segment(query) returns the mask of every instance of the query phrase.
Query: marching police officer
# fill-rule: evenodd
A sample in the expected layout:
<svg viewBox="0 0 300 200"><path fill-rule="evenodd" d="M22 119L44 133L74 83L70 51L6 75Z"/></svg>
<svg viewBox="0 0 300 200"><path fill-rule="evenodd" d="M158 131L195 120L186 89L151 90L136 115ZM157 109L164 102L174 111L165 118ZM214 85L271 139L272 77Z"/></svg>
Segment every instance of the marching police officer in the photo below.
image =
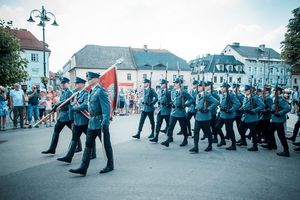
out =
<svg viewBox="0 0 300 200"><path fill-rule="evenodd" d="M250 137L251 135L253 142L253 146L247 150L250 151L258 151L257 142L257 131L256 127L259 120L259 114L261 110L263 110L265 105L259 97L253 94L253 87L248 85L245 85L245 96L242 108L244 112L242 116L241 122L238 128L239 128L239 132L241 136L241 142L236 145L241 146L247 146L246 138L245 134L248 128L249 130L250 128Z"/></svg>
<svg viewBox="0 0 300 200"><path fill-rule="evenodd" d="M195 103L193 103L188 107L187 116L186 114L187 122L188 136L192 136L192 132L191 125L190 121L193 116L195 119L196 114ZM198 85L198 81L196 80L194 80L192 84L193 85L191 91L190 89L189 94L193 97L194 101L195 102L197 94L198 94L198 88L197 90Z"/></svg>
<svg viewBox="0 0 300 200"><path fill-rule="evenodd" d="M199 92L196 97L196 110L197 110L195 122L194 135L194 146L192 149L188 150L193 153L198 153L199 151L198 147L199 137L199 133L200 129L202 129L204 133L208 138L208 143L209 141L208 147L204 150L207 151L211 151L212 149L212 134L210 126L210 122L212 117L211 111L216 109L216 108L219 103L219 101L212 96L212 94L205 91L205 83L201 83L203 82L201 81L198 86Z"/></svg>
<svg viewBox="0 0 300 200"><path fill-rule="evenodd" d="M167 85L167 81L163 79L160 81L161 88L158 99L158 110L156 128L156 133L154 138L150 139L151 142L158 142L158 139L160 130L163 120L165 120L166 124L166 129L168 129L170 116L171 108L171 91L168 90Z"/></svg>
<svg viewBox="0 0 300 200"><path fill-rule="evenodd" d="M279 138L284 150L280 153L277 153L278 156L283 156L288 157L290 156L288 144L286 139L285 136L284 124L286 120L286 115L291 109L288 103L282 96L282 88L276 85L274 98L273 100L271 120L271 125L268 136L268 144L266 145L262 145L262 147L267 148L271 150L273 149L277 149L277 147L274 134L276 130Z"/></svg>
<svg viewBox="0 0 300 200"><path fill-rule="evenodd" d="M296 113L297 111L298 119L294 126L293 133L292 137L288 138L286 138L290 140L292 139L289 139L294 137L295 139L296 140L291 140L293 141L297 140L296 139L296 136L298 135L300 126L300 105L298 102L298 107ZM300 150L300 142L293 142L294 145L299 146L293 150L299 152Z"/></svg>
<svg viewBox="0 0 300 200"><path fill-rule="evenodd" d="M71 104L71 115L73 115L73 124L72 135L72 139L70 143L68 152L66 156L56 159L59 161L68 162L66 163L71 163L73 157L75 152L76 145L82 133L87 133L88 123L89 119L87 114L82 114L87 111L88 107L88 94L87 90L84 89L86 81L85 80L80 78L81 77L76 77L75 83L76 91L78 92L74 100ZM92 150L91 157L91 159L96 158L95 145Z"/></svg>
<svg viewBox="0 0 300 200"><path fill-rule="evenodd" d="M172 106L170 119L169 126L167 133L168 137L166 141L162 142L161 144L167 147L169 146L169 143L173 141L173 131L177 121L179 121L180 126L184 136L184 139L180 146L186 146L188 142L187 139L188 138L187 131L187 124L185 107L190 106L194 101L190 94L186 91L182 90L181 86L183 82L180 78L176 78L174 81L174 88L172 91L171 96L171 100Z"/></svg>
<svg viewBox="0 0 300 200"><path fill-rule="evenodd" d="M239 101L241 106L236 110L236 114L234 119L236 122L237 128L238 128L241 122L242 115L243 113L242 106L244 99L245 96L240 92L240 84L236 83L234 83L233 86L233 91ZM226 140L226 137L225 138Z"/></svg>
<svg viewBox="0 0 300 200"><path fill-rule="evenodd" d="M267 143L267 136L270 126L271 112L273 101L271 97L270 96L271 92L271 88L266 86L265 86L262 92L262 95L260 96L262 100L265 105L264 109L261 112L260 118L257 126L258 134L258 142L260 137L262 139L262 143Z"/></svg>
<svg viewBox="0 0 300 200"><path fill-rule="evenodd" d="M61 107L60 106L59 113L57 119L57 121L55 125L50 146L48 150L42 152L42 154L55 154L55 152L58 142L60 133L65 126L72 130L72 120L70 117L70 112L69 114L70 108L70 101L66 103ZM68 78L64 77L63 78L60 85L62 89L62 93L60 97L60 101L56 104L52 110L53 111L55 111L60 104L61 104L70 97L72 96L72 92L69 88L68 89L70 80ZM77 149L76 152L78 152Z"/></svg>
<svg viewBox="0 0 300 200"><path fill-rule="evenodd" d="M86 144L83 155L81 165L78 169L70 169L69 171L77 174L86 175L89 166L90 160L90 156L92 151L93 145L97 136L98 136L100 140L104 146L104 151L106 155L107 159L107 164L105 168L99 172L102 173L106 173L111 171L114 169L113 156L113 152L110 140L109 126L110 116L110 103L108 95L105 89L98 84L100 75L92 72L87 72L88 83L93 88L89 91L88 104L88 109L90 116L86 138Z"/></svg>
<svg viewBox="0 0 300 200"><path fill-rule="evenodd" d="M148 116L149 119L151 124L151 129L152 131L148 138L153 138L154 136L155 127L154 116L154 106L158 100L158 98L157 94L154 89L150 87L151 82L150 81L149 79L144 79L143 84L144 82L144 86L143 105L143 109L141 115L138 129L138 133L136 135L132 136L133 138L140 139L140 135L142 131L143 126L146 118Z"/></svg>
<svg viewBox="0 0 300 200"><path fill-rule="evenodd" d="M240 104L235 94L229 92L228 90L230 86L228 83L224 82L221 87L222 95L220 105L220 115L217 122L216 126L216 130L218 134L219 134L221 138L221 142L216 146L220 147L226 144L225 139L221 129L224 123L226 127L226 131L230 138L232 142L231 146L226 148L226 150L236 150L236 143L235 136L233 128L233 123L235 115L236 110L240 107Z"/></svg>
<svg viewBox="0 0 300 200"><path fill-rule="evenodd" d="M215 127L216 129L217 115L217 106L215 109L211 110L212 117L210 121L211 130L213 135L213 137L212 142L214 143L218 143L218 139L216 130ZM210 92L214 98L218 100L219 103L220 101L220 97L218 93L214 91L213 90L213 83L211 81L207 81L206 84L206 90L209 94Z"/></svg>

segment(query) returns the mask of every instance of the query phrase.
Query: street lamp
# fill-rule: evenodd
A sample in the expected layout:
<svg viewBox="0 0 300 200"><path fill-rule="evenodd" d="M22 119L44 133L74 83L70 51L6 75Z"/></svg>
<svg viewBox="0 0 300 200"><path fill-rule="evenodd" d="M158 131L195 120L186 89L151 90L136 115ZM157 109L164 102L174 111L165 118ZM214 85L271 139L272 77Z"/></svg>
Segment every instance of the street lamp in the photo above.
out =
<svg viewBox="0 0 300 200"><path fill-rule="evenodd" d="M51 20L50 16L54 19L52 24L50 25L57 26L58 26L55 15L51 12L47 12L44 7L45 6L42 6L42 10L40 11L36 9L35 9L30 12L30 16L28 20L26 21L30 22L34 22L36 21L32 18L39 18L40 22L37 25L42 27L43 33L43 60L44 74L44 78L46 78L47 77L46 72L46 64L45 47L45 30L46 22L48 22ZM46 88L46 83L44 83L44 84Z"/></svg>

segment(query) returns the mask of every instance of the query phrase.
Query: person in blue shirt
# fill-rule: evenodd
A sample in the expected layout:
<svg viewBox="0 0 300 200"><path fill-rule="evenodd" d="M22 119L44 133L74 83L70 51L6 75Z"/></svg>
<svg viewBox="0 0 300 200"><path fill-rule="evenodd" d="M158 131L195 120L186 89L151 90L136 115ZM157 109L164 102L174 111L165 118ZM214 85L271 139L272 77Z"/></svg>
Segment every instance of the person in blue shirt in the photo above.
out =
<svg viewBox="0 0 300 200"><path fill-rule="evenodd" d="M158 100L158 98L157 94L154 89L150 87L150 83L151 84L149 79L144 79L143 84L144 82L144 87L143 100L142 105L143 103L143 107L140 119L138 130L137 134L132 136L133 138L140 139L140 135L142 131L143 127L146 117L148 117L150 121L151 127L151 134L147 137L149 138L153 138L154 136L155 127L154 116L154 106Z"/></svg>
<svg viewBox="0 0 300 200"><path fill-rule="evenodd" d="M92 72L88 72L87 77L89 85L93 88L89 91L88 100L88 110L90 118L88 124L88 128L86 136L86 144L82 158L81 164L79 168L75 169L68 170L72 173L79 174L85 176L87 172L90 162L92 149L94 145L95 139L98 137L103 144L104 148L104 152L106 156L107 160L106 167L99 172L100 174L109 172L114 170L113 153L110 138L109 126L110 122L110 102L109 97L107 91L103 87L98 84L100 75L96 73Z"/></svg>
<svg viewBox="0 0 300 200"><path fill-rule="evenodd" d="M216 126L216 130L218 134L219 134L221 138L221 142L216 146L220 147L226 145L225 138L221 130L224 124L225 124L226 128L226 131L230 138L232 142L231 146L227 147L226 150L236 150L236 143L235 136L233 128L233 124L236 110L240 107L240 104L235 94L229 92L228 89L230 86L228 83L224 82L221 87L222 95L220 103L220 115L217 122Z"/></svg>
<svg viewBox="0 0 300 200"><path fill-rule="evenodd" d="M167 131L168 139L161 143L161 144L167 147L169 147L169 143L173 141L173 131L177 121L179 121L180 127L183 133L184 139L180 146L186 146L188 143L187 125L186 112L185 108L191 105L194 101L193 97L185 90L182 89L183 80L177 77L174 81L174 88L171 93L171 102L172 106L170 119L169 124L168 133Z"/></svg>
<svg viewBox="0 0 300 200"><path fill-rule="evenodd" d="M208 139L208 147L204 150L207 152L212 150L212 134L210 126L210 123L212 116L211 112L219 105L219 101L212 96L212 94L205 91L205 84L207 84L201 81L198 86L199 93L196 96L195 110L197 111L196 116L195 122L194 137L194 147L188 151L192 153L198 153L199 151L198 147L199 137L199 133L200 129L202 129L205 136L206 135Z"/></svg>
<svg viewBox="0 0 300 200"><path fill-rule="evenodd" d="M159 93L158 100L158 110L156 128L156 133L154 138L150 139L150 142L158 142L158 139L160 130L163 120L165 120L166 124L166 129L168 128L169 124L170 115L171 109L171 90L170 92L167 88L167 82L165 79L161 79L163 80L160 80L161 89Z"/></svg>
<svg viewBox="0 0 300 200"><path fill-rule="evenodd" d="M273 149L277 149L277 147L275 139L275 131L277 131L278 136L283 147L283 152L277 153L278 157L279 156L289 157L290 156L288 144L285 135L284 123L286 122L286 116L288 112L290 112L291 109L287 101L283 98L282 93L282 88L278 86L276 86L274 93L273 103L271 111L272 115L271 116L271 125L268 136L268 144L266 145L262 145L262 147L267 148L271 150Z"/></svg>
<svg viewBox="0 0 300 200"><path fill-rule="evenodd" d="M253 146L247 150L250 151L258 151L257 142L257 127L256 127L259 120L259 113L263 110L265 106L260 97L254 95L253 91L254 87L247 85L245 85L245 91L244 93L245 95L242 107L243 113L239 127L238 127L241 138L240 142L236 145L241 146L247 146L246 137L245 135L247 130L250 129L250 135L253 139Z"/></svg>

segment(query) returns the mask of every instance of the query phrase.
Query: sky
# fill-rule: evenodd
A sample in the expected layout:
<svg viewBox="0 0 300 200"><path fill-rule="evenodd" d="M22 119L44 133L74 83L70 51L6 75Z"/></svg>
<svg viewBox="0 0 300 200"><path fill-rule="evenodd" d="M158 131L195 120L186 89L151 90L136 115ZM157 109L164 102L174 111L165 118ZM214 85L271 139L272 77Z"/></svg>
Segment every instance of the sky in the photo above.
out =
<svg viewBox="0 0 300 200"><path fill-rule="evenodd" d="M51 50L50 63L50 70L54 72L59 71L72 55L88 44L142 48L145 44L151 49L166 49L187 61L206 54L219 54L229 44L236 42L248 46L257 46L265 44L279 52L289 18L293 17L291 11L300 6L300 0L46 0L42 1L36 0L0 0L0 19L7 20L12 20L15 27L30 30L38 39L42 40L42 29L35 23L26 22L32 9L40 9L44 5L46 10L55 14L59 27L51 26L51 22L46 25L46 42Z"/></svg>

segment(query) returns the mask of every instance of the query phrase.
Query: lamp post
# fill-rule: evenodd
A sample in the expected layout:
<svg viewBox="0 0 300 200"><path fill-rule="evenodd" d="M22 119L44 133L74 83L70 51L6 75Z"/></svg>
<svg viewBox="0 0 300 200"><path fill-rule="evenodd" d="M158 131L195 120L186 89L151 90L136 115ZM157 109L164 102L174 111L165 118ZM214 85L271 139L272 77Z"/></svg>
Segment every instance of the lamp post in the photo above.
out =
<svg viewBox="0 0 300 200"><path fill-rule="evenodd" d="M58 26L55 15L51 12L47 12L44 7L45 6L42 6L42 10L35 9L30 12L30 16L28 20L26 21L30 22L34 22L36 21L32 18L39 18L40 22L37 25L42 27L43 33L43 58L44 76L44 80L47 76L46 69L46 64L45 47L45 30L46 22L48 22L52 19L50 17L51 15L53 19L53 23L50 25L57 26ZM43 82L45 86L46 89L46 82Z"/></svg>

